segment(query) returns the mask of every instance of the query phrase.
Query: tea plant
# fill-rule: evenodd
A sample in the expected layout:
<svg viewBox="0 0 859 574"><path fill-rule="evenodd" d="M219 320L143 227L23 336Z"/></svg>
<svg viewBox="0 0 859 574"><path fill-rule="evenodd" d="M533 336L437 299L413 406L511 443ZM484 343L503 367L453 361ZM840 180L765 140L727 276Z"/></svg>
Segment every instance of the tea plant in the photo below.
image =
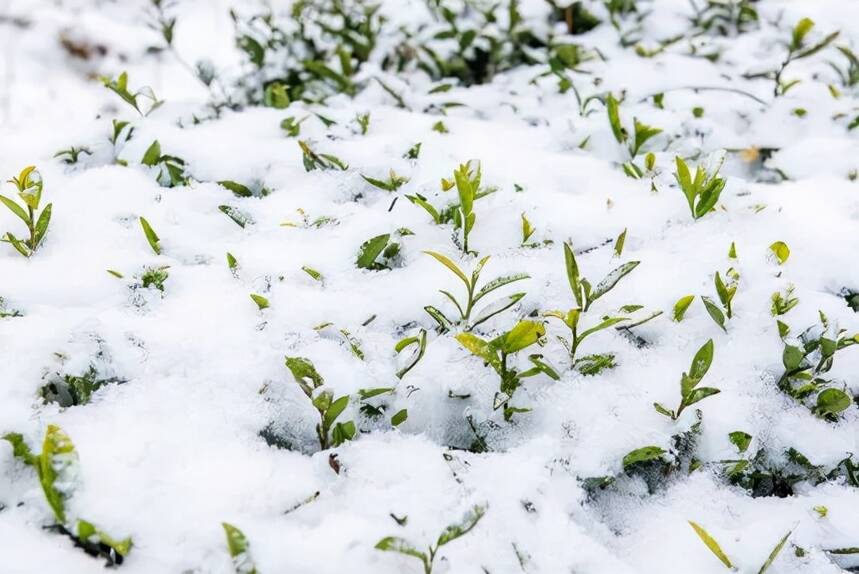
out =
<svg viewBox="0 0 859 574"><path fill-rule="evenodd" d="M423 566L424 574L432 574L434 561L441 547L465 535L475 527L485 514L487 510L487 506L475 505L457 522L450 525L441 533L435 543L428 545L425 552L407 540L399 537L392 536L384 538L375 545L376 550L399 553L419 560Z"/></svg>
<svg viewBox="0 0 859 574"><path fill-rule="evenodd" d="M465 164L461 164L454 172L454 179L460 202L454 213L454 228L462 230L461 242L456 235L455 240L465 254L470 253L469 246L469 236L476 221L476 215L473 210L481 182L481 166L479 161L472 160ZM450 186L444 182L442 186Z"/></svg>
<svg viewBox="0 0 859 574"><path fill-rule="evenodd" d="M59 158L65 165L73 165L78 163L81 158L81 154L85 154L91 156L93 152L87 146L74 147L76 146L70 146L70 147L59 151L53 155L54 158Z"/></svg>
<svg viewBox="0 0 859 574"><path fill-rule="evenodd" d="M401 247L399 242L391 240L392 234L383 234L369 239L360 246L356 262L356 267L376 271L390 269L398 262ZM412 234L408 231L398 230L393 236L402 236Z"/></svg>
<svg viewBox="0 0 859 574"><path fill-rule="evenodd" d="M116 94L124 101L134 108L142 117L146 116L163 104L163 100L159 100L151 88L146 86L135 92L131 92L128 88L128 76L126 72L122 72L116 79L104 76L100 78L104 86Z"/></svg>
<svg viewBox="0 0 859 574"><path fill-rule="evenodd" d="M153 252L157 255L161 254L160 238L154 230L149 222L145 218L141 216L139 220L144 236Z"/></svg>
<svg viewBox="0 0 859 574"><path fill-rule="evenodd" d="M399 175L392 169L389 172L388 179L384 180L372 178L362 174L361 176L366 182L375 187L384 191L393 192L397 191L404 184L408 183L409 179Z"/></svg>
<svg viewBox="0 0 859 574"><path fill-rule="evenodd" d="M163 293L165 288L165 283L169 277L168 266L161 266L157 267L146 267L140 276L140 286L145 289L153 288Z"/></svg>
<svg viewBox="0 0 859 574"><path fill-rule="evenodd" d="M518 388L522 385L523 379L540 374L544 374L557 381L561 377L554 368L539 354L533 354L528 357L533 366L527 370L521 372L515 367L508 364L508 359L513 355L535 344L540 343L545 334L545 328L542 323L531 321L520 321L510 330L491 340L485 340L471 333L465 332L458 334L455 338L463 347L474 355L484 360L486 364L493 368L500 378L500 387L494 398L493 411L502 408L505 421L509 422L516 413L528 412L530 409L512 406L509 404Z"/></svg>
<svg viewBox="0 0 859 574"><path fill-rule="evenodd" d="M296 382L318 412L320 421L315 428L321 451L338 446L348 440L352 440L357 432L353 421L341 422L336 422L348 405L350 396L344 395L335 399L333 393L329 390L324 388L324 380L315 367L308 359L297 357L286 357L285 364L292 374Z"/></svg>
<svg viewBox="0 0 859 574"><path fill-rule="evenodd" d="M118 539L114 538L87 520L71 517L66 509L66 502L72 495L79 464L78 454L71 440L65 432L55 425L48 425L40 454L34 454L19 433L7 433L1 437L12 445L14 456L25 464L34 468L42 488L45 499L53 514L56 523L54 529L74 540L76 545L92 556L99 556L107 560L108 565L121 564L132 548L132 538Z"/></svg>
<svg viewBox="0 0 859 574"><path fill-rule="evenodd" d="M449 258L439 253L432 251L424 251L449 270L466 286L466 297L461 303L449 291L439 290L443 295L454 304L459 315L458 320L451 320L443 312L432 306L423 307L436 322L441 333L450 330L457 326L469 331L488 320L513 306L525 296L524 292L516 293L502 298L485 306L472 317L476 305L486 296L496 290L509 284L529 278L528 274L516 273L495 278L478 288L481 273L490 256L483 257L477 264L473 270L470 277L463 271Z"/></svg>
<svg viewBox="0 0 859 574"><path fill-rule="evenodd" d="M20 254L28 258L32 256L40 246L47 233L52 213L52 203L48 204L39 212L43 189L43 181L35 166L30 166L23 169L18 176L7 181L16 187L22 205L4 195L0 195L0 201L15 215L23 221L27 228L28 234L26 238L20 239L11 232L7 232L0 241L8 243Z"/></svg>
<svg viewBox="0 0 859 574"><path fill-rule="evenodd" d="M692 361L688 374L684 372L681 377L680 386L680 402L676 410L670 410L658 403L654 403L654 407L657 412L670 418L674 421L678 420L685 409L712 395L718 394L721 390L710 387L697 387L710 368L713 359L714 345L712 339L706 342L696 353Z"/></svg>
<svg viewBox="0 0 859 574"><path fill-rule="evenodd" d="M810 327L804 331L793 341L788 341L789 327L784 323L778 321L779 333L784 343L782 358L784 370L777 383L779 389L808 407L818 416L831 421L836 421L839 415L853 403L853 398L845 391L831 386L834 382L824 377L832 368L837 352L859 343L859 333L850 336L846 336L846 330L832 328L826 316L820 311L820 324Z"/></svg>
<svg viewBox="0 0 859 574"><path fill-rule="evenodd" d="M639 261L628 262L614 269L593 288L587 279L581 276L578 264L571 243L564 242L564 252L566 273L576 306L565 312L558 310L545 312L544 316L560 320L570 331L569 340L559 336L558 339L567 350L571 364L575 364L576 355L580 344L589 336L629 319L623 316L609 317L603 317L600 322L585 329L580 329L580 321L590 308L593 303L609 292L627 275L639 265Z"/></svg>
<svg viewBox="0 0 859 574"><path fill-rule="evenodd" d="M63 408L85 404L89 403L94 393L101 388L111 384L120 384L126 382L118 377L101 377L93 364L87 370L79 375L66 374L53 376L46 384L39 388L39 396L47 403L54 403Z"/></svg>
<svg viewBox="0 0 859 574"><path fill-rule="evenodd" d="M403 365L396 373L397 379L402 379L408 372L412 370L423 357L426 350L427 342L427 331L421 328L417 336L406 337L397 342L394 348L395 353L398 355L411 348L412 352Z"/></svg>
<svg viewBox="0 0 859 574"><path fill-rule="evenodd" d="M713 320L723 331L727 332L725 322L733 317L733 300L738 288L740 276L738 272L733 268L729 268L724 275L727 281L723 280L719 272L715 272L714 281L716 293L719 301L718 305L712 298L702 295L700 298L710 316Z"/></svg>
<svg viewBox="0 0 859 574"><path fill-rule="evenodd" d="M785 288L784 292L774 292L771 296L771 314L774 316L780 316L786 314L791 310L799 303L799 299L793 295L795 289L793 285L790 285Z"/></svg>
<svg viewBox="0 0 859 574"><path fill-rule="evenodd" d="M161 147L159 141L155 140L146 150L141 160L141 164L145 166L158 168L158 174L156 179L162 187L172 187L188 185L190 178L186 171L186 165L184 160L177 156L162 154Z"/></svg>
<svg viewBox="0 0 859 574"><path fill-rule="evenodd" d="M662 130L642 123L637 118L633 118L633 137L630 138L629 133L622 123L619 112L619 103L610 92L606 98L606 107L609 123L613 134L617 142L622 145L628 144L629 160L623 164L624 171L627 175L636 179L640 178L645 174L642 170L634 161L646 142L662 132Z"/></svg>
<svg viewBox="0 0 859 574"><path fill-rule="evenodd" d="M238 528L228 523L222 523L226 538L228 551L232 560L236 574L260 574L255 566L249 549L250 545L244 533Z"/></svg>
<svg viewBox="0 0 859 574"><path fill-rule="evenodd" d="M324 171L336 169L343 171L348 170L348 164L345 163L336 156L329 154L315 152L307 141L299 140L298 143L303 155L303 164L307 172L319 169Z"/></svg>
<svg viewBox="0 0 859 574"><path fill-rule="evenodd" d="M688 522L697 535L707 547L722 563L728 569L735 571L736 569L717 541L702 527L693 521ZM791 530L779 540L757 572L757 574L765 574L781 552L792 532Z"/></svg>
<svg viewBox="0 0 859 574"><path fill-rule="evenodd" d="M678 156L674 159L676 164L675 178L688 203L693 219L698 220L714 209L725 186L726 180L717 175L725 158L723 157L717 167L710 174L701 164L697 167L693 180L688 166L682 158Z"/></svg>

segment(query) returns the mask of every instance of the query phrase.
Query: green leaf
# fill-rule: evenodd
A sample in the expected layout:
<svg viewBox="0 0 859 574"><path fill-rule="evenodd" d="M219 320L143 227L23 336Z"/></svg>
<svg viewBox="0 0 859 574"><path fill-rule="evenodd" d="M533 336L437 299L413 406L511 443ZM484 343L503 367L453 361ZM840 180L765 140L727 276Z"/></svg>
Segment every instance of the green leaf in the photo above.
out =
<svg viewBox="0 0 859 574"><path fill-rule="evenodd" d="M235 196L240 197L252 197L253 193L251 189L246 186L233 181L227 180L224 180L216 182L221 186L227 189L232 192Z"/></svg>
<svg viewBox="0 0 859 574"><path fill-rule="evenodd" d="M71 440L65 432L55 425L49 425L46 432L41 453L38 458L38 475L46 500L53 511L58 524L65 524L66 520L65 509L65 500L70 493L68 481L74 476L74 468L78 463L78 455ZM62 484L62 491L57 486L58 482Z"/></svg>
<svg viewBox="0 0 859 574"><path fill-rule="evenodd" d="M619 281L633 270L639 265L640 261L631 261L620 266L612 271L601 281L597 284L589 298L591 302L596 300L608 292L616 286Z"/></svg>
<svg viewBox="0 0 859 574"><path fill-rule="evenodd" d="M491 364L496 363L498 359L495 352L488 342L470 333L458 333L455 338L464 348L476 356Z"/></svg>
<svg viewBox="0 0 859 574"><path fill-rule="evenodd" d="M504 297L488 305L480 310L472 321L470 328L472 329L516 304L519 301L527 294L524 293L516 293Z"/></svg>
<svg viewBox="0 0 859 574"><path fill-rule="evenodd" d="M151 248L156 255L161 255L160 239L146 219L140 216L139 220L145 236Z"/></svg>
<svg viewBox="0 0 859 574"><path fill-rule="evenodd" d="M801 19L795 26L792 31L792 40L791 49L794 50L798 49L802 44L805 37L815 25L814 21L807 17Z"/></svg>
<svg viewBox="0 0 859 574"><path fill-rule="evenodd" d="M10 432L0 437L10 443L13 449L13 456L28 465L33 466L37 464L40 458L33 454L31 450L24 440L24 436L19 433L14 433Z"/></svg>
<svg viewBox="0 0 859 574"><path fill-rule="evenodd" d="M689 377L696 381L700 381L705 376L711 365L714 353L714 344L711 338L697 351L692 361L689 372Z"/></svg>
<svg viewBox="0 0 859 574"><path fill-rule="evenodd" d="M836 415L847 409L852 403L852 398L843 391L838 389L830 388L822 391L817 397L817 404L815 410L816 413L823 416L828 415Z"/></svg>
<svg viewBox="0 0 859 574"><path fill-rule="evenodd" d="M467 288L470 288L471 282L462 270L451 260L447 257L439 253L432 251L424 251L424 253L431 256L441 263L456 275L465 284Z"/></svg>
<svg viewBox="0 0 859 574"><path fill-rule="evenodd" d="M417 346L411 357L402 368L396 374L397 378L401 379L420 361L424 354L426 349L427 334L426 330L421 329L418 337L411 337L405 338L398 342L395 348L395 353L400 353L407 347L415 345Z"/></svg>
<svg viewBox="0 0 859 574"><path fill-rule="evenodd" d="M670 410L658 403L653 403L654 409L659 413L672 419L675 419L675 414L673 410Z"/></svg>
<svg viewBox="0 0 859 574"><path fill-rule="evenodd" d="M764 574L769 568L775 560L783 548L792 533L792 529L784 535L773 549L764 563L758 572L758 574Z"/></svg>
<svg viewBox="0 0 859 574"><path fill-rule="evenodd" d="M25 210L12 200L0 194L0 201L11 211L23 221L26 225L30 226L30 218L28 214Z"/></svg>
<svg viewBox="0 0 859 574"><path fill-rule="evenodd" d="M285 362L286 366L290 371L298 384L300 385L307 396L311 396L313 390L323 385L324 380L310 360L300 357L286 357Z"/></svg>
<svg viewBox="0 0 859 574"><path fill-rule="evenodd" d="M387 245L391 234L383 234L372 238L363 243L360 248L356 263L359 268L370 269L376 269L376 259L382 252Z"/></svg>
<svg viewBox="0 0 859 574"><path fill-rule="evenodd" d="M787 260L790 254L790 250L786 243L781 241L777 241L770 245L769 249L773 254L780 265L784 264Z"/></svg>
<svg viewBox="0 0 859 574"><path fill-rule="evenodd" d="M678 322L682 321L688 308L694 300L695 295L688 295L678 299L673 308L673 317L675 322Z"/></svg>
<svg viewBox="0 0 859 574"><path fill-rule="evenodd" d="M392 426L396 427L406 421L408 417L408 413L407 409L403 409L395 413L391 418L391 422Z"/></svg>
<svg viewBox="0 0 859 574"><path fill-rule="evenodd" d="M740 453L745 453L748 448L750 444L753 436L749 434L742 431L734 431L728 434L731 443L735 445Z"/></svg>
<svg viewBox="0 0 859 574"><path fill-rule="evenodd" d="M255 294L250 294L250 298L255 302L261 312L262 311L270 306L269 300L265 297L261 295Z"/></svg>
<svg viewBox="0 0 859 574"><path fill-rule="evenodd" d="M565 263L568 281L578 306L583 308L584 304L582 298L582 292L579 271L571 243L564 242L564 249Z"/></svg>
<svg viewBox="0 0 859 574"><path fill-rule="evenodd" d="M51 219L52 211L52 203L48 203L41 213L36 223L34 230L34 245L31 247L35 250L41 243L46 234Z"/></svg>
<svg viewBox="0 0 859 574"><path fill-rule="evenodd" d="M78 520L76 527L76 534L79 540L105 545L112 549L118 554L122 556L128 556L134 541L130 538L118 540L98 528L93 524L85 520Z"/></svg>
<svg viewBox="0 0 859 574"><path fill-rule="evenodd" d="M142 164L150 167L155 166L160 162L162 157L160 143L156 139L147 149L141 160Z"/></svg>
<svg viewBox="0 0 859 574"><path fill-rule="evenodd" d="M608 118L613 135L618 143L624 143L628 137L626 131L623 127L619 115L619 110L618 101L614 98L613 94L609 93L606 100L606 105Z"/></svg>
<svg viewBox="0 0 859 574"><path fill-rule="evenodd" d="M514 282L530 278L529 274L521 273L520 273L510 275L497 278L484 285L473 297L473 302L477 302L484 296L499 288Z"/></svg>
<svg viewBox="0 0 859 574"><path fill-rule="evenodd" d="M662 130L639 122L637 118L634 118L634 122L635 140L631 150L632 157L637 156L642 146L650 139L662 132Z"/></svg>
<svg viewBox="0 0 859 574"><path fill-rule="evenodd" d="M578 337L579 341L583 340L588 336L599 331L606 329L618 323L629 320L627 317L615 317L611 318L606 318L601 322L593 327L582 332Z"/></svg>
<svg viewBox="0 0 859 574"><path fill-rule="evenodd" d="M324 414L322 422L324 428L329 428L342 413L348 405L349 401L349 395L344 395L333 401Z"/></svg>
<svg viewBox="0 0 859 574"><path fill-rule="evenodd" d="M438 539L437 544L438 548L466 534L474 528L486 513L487 506L475 505L463 515L459 522L447 526Z"/></svg>
<svg viewBox="0 0 859 574"><path fill-rule="evenodd" d="M699 387L691 391L684 399L685 405L690 406L710 396L720 393L719 389L707 387Z"/></svg>
<svg viewBox="0 0 859 574"><path fill-rule="evenodd" d="M623 463L624 471L633 465L644 462L660 459L666 452L664 449L656 446L647 446L632 451L623 457Z"/></svg>
<svg viewBox="0 0 859 574"><path fill-rule="evenodd" d="M354 421L349 421L344 423L337 423L332 431L332 445L336 447L354 438L356 434L356 427Z"/></svg>
<svg viewBox="0 0 859 574"><path fill-rule="evenodd" d="M423 563L428 563L428 558L425 553L421 552L405 539L398 537L386 537L381 540L375 545L375 549L383 551L394 552L414 557L420 559Z"/></svg>
<svg viewBox="0 0 859 574"><path fill-rule="evenodd" d="M783 352L783 365L787 371L793 371L799 368L803 362L805 354L801 348L791 345L785 345Z"/></svg>
<svg viewBox="0 0 859 574"><path fill-rule="evenodd" d="M688 522L695 532L713 554L728 568L733 569L733 566L731 562L715 539L706 532L703 528L693 521Z"/></svg>
<svg viewBox="0 0 859 574"><path fill-rule="evenodd" d="M615 241L614 248L615 256L620 257L622 253L624 247L627 234L627 229L625 228L621 234L617 238Z"/></svg>
<svg viewBox="0 0 859 574"><path fill-rule="evenodd" d="M725 324L725 316L721 310L709 297L701 296L701 299L708 313L716 324L720 326L726 333L727 331Z"/></svg>
<svg viewBox="0 0 859 574"><path fill-rule="evenodd" d="M506 354L511 354L528 347L538 342L545 334L545 326L542 322L538 322L525 320L521 321L503 336L502 343L502 349Z"/></svg>
<svg viewBox="0 0 859 574"><path fill-rule="evenodd" d="M258 574L249 554L249 544L247 539L240 529L230 524L226 523L221 523L225 532L228 550L231 557L237 574Z"/></svg>

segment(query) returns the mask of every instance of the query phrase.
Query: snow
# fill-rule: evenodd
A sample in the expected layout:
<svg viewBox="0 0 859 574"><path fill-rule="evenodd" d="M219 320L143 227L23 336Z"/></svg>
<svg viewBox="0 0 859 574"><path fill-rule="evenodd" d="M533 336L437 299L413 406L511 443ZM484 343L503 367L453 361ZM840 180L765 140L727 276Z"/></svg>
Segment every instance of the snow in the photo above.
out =
<svg viewBox="0 0 859 574"><path fill-rule="evenodd" d="M626 94L619 111L628 130L634 118L664 130L644 147L656 155L657 174L634 180L622 172L628 151L614 140L602 102L593 101L583 116L572 93L561 94L545 65L518 66L487 83L428 95L436 83L417 70L394 75L373 58L358 72L359 81L378 76L400 93L410 109L403 109L373 80L353 98L338 94L321 106L294 101L286 110L250 106L195 125L209 95L170 52L149 52L161 39L147 24L152 8L143 0L0 0L0 175L5 180L37 164L54 214L45 242L30 260L0 243L0 298L24 316L0 319L0 433L21 432L36 453L48 424L58 424L72 438L80 456L79 478L67 509L116 537L132 536L135 545L121 568L126 574L234 572L220 523L241 527L259 573L421 572L418 560L373 549L384 536L401 536L424 548L473 505L488 506L476 529L439 550L433 573L715 573L725 570L686 522L704 525L742 572L757 572L781 536L793 532L769 573L836 573L855 562L823 550L859 546L859 492L842 478L798 485L793 497L755 497L725 480L718 461L737 458L727 434L740 429L754 436L749 452L765 449L778 459L791 447L828 470L859 450L859 409L854 403L834 422L823 420L778 389L782 349L769 297L792 284L801 303L782 318L796 334L818 321L818 309L853 336L859 321L840 291L858 289L859 129L846 129L859 107L857 86L834 98L826 86L838 80L826 63L841 57L832 47L790 65L785 77L804 81L774 101L770 80L743 80L740 75L777 66L794 22L814 18L813 39L840 28L837 44L859 48L859 2L760 0L761 27L735 37L702 36L724 52L717 62L690 56L683 41L648 59L620 46L616 30L607 24L567 40L600 49L606 60L582 63L588 74L569 73L582 94ZM563 241L572 241L583 275L595 283L619 264L611 242L628 229L622 260L642 263L589 311L589 322L634 303L664 314L634 330L643 347L612 328L585 339L580 354L614 353L618 367L589 377L573 370L555 336L568 334L551 321L540 352L560 368L561 381L542 375L527 379L512 403L533 409L507 422L492 407L499 377L448 334L438 335L424 305L453 310L439 288L461 295L463 285L423 251L439 251L470 270L478 259L460 256L448 225L438 226L404 195L421 193L437 206L455 200L456 190L440 192L439 181L468 159L481 160L484 183L499 190L475 203L477 221L470 242L488 260L483 279L525 271L531 279L504 288L503 294L526 291L524 300L477 329L489 339L521 320L574 305L564 267ZM104 565L46 527L54 522L37 477L0 442L0 570L9 573L98 573ZM716 356L704 382L722 392L697 404L704 415L694 457L704 464L692 473L676 471L651 494L642 479L624 475L622 457L641 446L665 447L695 422L691 407L677 423L653 411L654 401L675 408L681 379L697 349L712 338ZM242 74L228 9L256 14L262 1L184 0L176 4L176 50L188 63L206 58L230 81ZM672 175L675 154L715 166L723 150L778 148L764 165L790 179L764 179L758 166L731 152L722 171L728 181L716 211L694 222ZM360 425L357 439L319 453L314 427L319 417L283 363L285 355L310 358L335 396L353 396L344 418ZM98 389L89 404L61 408L40 399L38 390L53 373L80 375L91 363L126 382ZM687 1L654 0L642 33L644 47L689 30ZM405 227L415 234L401 238L400 262L391 270L372 271L354 266L359 246L369 238ZM716 298L712 276L733 266L741 276L726 334L708 316L699 296ZM165 153L184 158L194 182L164 189L140 159L155 138ZM134 89L148 84L165 103L143 119L96 79L125 71ZM305 171L299 145L278 126L286 116L304 117L300 139L349 163L347 171ZM401 381L393 345L424 327L430 334L425 356ZM381 423L360 419L357 392L375 387L396 387ZM427 5L409 0L384 1L391 28L428 22ZM850 347L838 353L829 377L859 395L859 352ZM71 58L58 40L62 34L107 48L87 61ZM217 180L264 184L272 193L262 198L235 198ZM134 122L134 137L115 154L108 138L113 117ZM395 195L368 185L360 175L384 179L391 169L410 179ZM145 267L169 266L164 292L136 286ZM71 167L52 157L68 146L88 146L93 153ZM137 221L142 215L160 235L162 254L153 254ZM526 20L544 22L549 4L528 0L520 7ZM217 209L222 204L242 209L255 222L242 229ZM688 293L697 295L681 323L671 321L673 304ZM534 224L536 248L521 247L521 213ZM736 93L686 90L686 86L736 86L768 104ZM475 438L468 417L484 432L490 452L468 452ZM268 446L259 432L270 426L295 448ZM792 252L783 266L774 262L768 246L783 240ZM616 484L593 495L583 479L616 476ZM0 231L21 232L20 220L0 210ZM364 360L353 355L338 329L360 340ZM337 223L304 228L299 211ZM370 130L363 136L352 119L369 112ZM404 408L409 420L394 429L385 421ZM402 157L418 141L423 145L417 161ZM259 311L250 294L264 295L271 307ZM240 262L235 276L225 263L227 251ZM321 284L301 270L304 265L322 273ZM651 95L664 91L664 110L654 106ZM431 106L460 102L441 116ZM327 129L313 112L339 122ZM432 131L441 119L450 133Z"/></svg>

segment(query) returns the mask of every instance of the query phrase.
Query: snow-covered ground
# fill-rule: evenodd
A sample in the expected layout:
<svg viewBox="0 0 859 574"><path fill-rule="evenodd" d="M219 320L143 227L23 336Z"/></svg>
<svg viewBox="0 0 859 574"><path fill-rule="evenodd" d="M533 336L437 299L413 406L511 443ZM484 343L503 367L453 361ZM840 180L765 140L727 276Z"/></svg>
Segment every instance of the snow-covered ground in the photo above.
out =
<svg viewBox="0 0 859 574"><path fill-rule="evenodd" d="M286 107L262 104L262 87L287 65L273 46L257 68L236 45L236 36L266 37L256 13L290 28L289 1L182 0L161 5L162 23L175 18L171 48L165 48L156 3L139 0L0 0L0 176L4 181L35 164L53 213L44 240L29 259L0 242L0 433L19 433L38 457L49 424L63 429L78 451L54 485L42 486L62 461L45 456L30 466L0 439L0 573L100 573L106 557L91 557L51 526L61 522L75 536L83 518L114 538L134 541L119 569L128 574L302 573L419 573L425 568L416 557L374 548L386 536L402 537L423 552L476 505L484 514L471 531L437 549L432 573L717 573L727 570L688 522L704 527L739 571L757 574L784 535L791 534L767 570L770 574L842 572L859 561L830 550L859 547L859 473L859 406L858 316L848 302L859 289L859 65L846 54L859 52L859 2L852 0L727 2L754 8L759 18L719 30L689 20L704 0L638 0L639 13L611 15L603 1L576 2L603 22L582 34L568 35L568 12L540 0L519 2L520 24L542 40L515 52L529 55L479 82L435 77L412 63L399 70L384 57L432 44L446 62L456 58L457 40L433 36L447 27L429 0L383 0L378 42L343 90L329 77L323 102L309 90ZM522 373L536 352L555 367L524 379L508 405L530 410L504 416L497 372L463 347L465 324L440 333L425 305L455 318L457 309L439 290L464 298L463 283L425 251L443 253L468 273L488 255L481 282L518 272L530 276L487 295L485 302L524 292L524 298L469 332L487 341L528 320L546 336L507 360ZM584 339L575 358L611 353L615 366L587 376L559 341L571 332L546 312L575 308L563 243L571 243L579 270L593 285L625 261L641 263L582 315L579 333L607 316L628 318ZM830 324L823 346L844 328L831 370L819 369L823 383L803 398L785 392L783 352L806 328L821 324L820 311ZM337 422L355 421L355 438L322 450L316 429L320 416L285 363L286 356L310 359L333 397L350 397ZM413 199L418 194L439 209L461 202L453 171L469 160L480 160L483 190L496 190L472 203L476 219L465 255L454 222L436 223ZM715 208L695 220L675 178L676 156L721 172L726 181ZM722 391L686 408L676 421L653 408L677 409L694 354L712 338L714 359L700 386ZM458 2L440 1L455 12L458 30L503 36L511 18L505 1L492 25ZM148 85L163 103L144 117L98 79L126 72L131 93ZM381 270L356 266L363 242L385 233L400 247ZM108 381L80 404L52 400L50 385L85 376ZM142 165L156 139L163 155L183 158L186 181L170 187L163 165ZM713 281L715 275L737 288L723 330L704 306L703 295L726 314ZM415 344L397 355L396 342L426 332L426 350L412 369L398 378ZM349 165L308 171L299 141ZM30 237L20 217L0 204L0 233ZM249 547L232 560L221 523L241 528ZM634 121L661 129L631 160ZM627 143L617 141L607 113L608 93L616 99ZM774 317L772 295L792 288L796 306ZM578 44L583 62L564 68L556 46ZM659 447L656 460L624 465L626 455L643 447ZM827 412L820 389L838 389L850 402ZM391 170L406 181L394 192L373 187L363 176L388 182ZM253 189L255 197L239 197L218 182L228 179ZM217 76L207 87L192 72L204 60ZM167 272L162 291L142 277L149 269ZM54 155L69 147L86 149L74 164ZM675 302L695 295L682 320L675 320ZM287 116L302 121L297 136L280 125ZM142 216L160 240L151 246L139 222ZM65 522L48 503L50 492L61 499ZM778 88L770 76L791 55ZM112 119L130 122L113 142ZM21 203L11 182L0 193ZM816 24L796 39L803 17ZM536 231L523 241L523 216ZM782 341L777 320L791 328ZM343 73L336 55L326 64ZM389 389L368 399L366 389Z"/></svg>

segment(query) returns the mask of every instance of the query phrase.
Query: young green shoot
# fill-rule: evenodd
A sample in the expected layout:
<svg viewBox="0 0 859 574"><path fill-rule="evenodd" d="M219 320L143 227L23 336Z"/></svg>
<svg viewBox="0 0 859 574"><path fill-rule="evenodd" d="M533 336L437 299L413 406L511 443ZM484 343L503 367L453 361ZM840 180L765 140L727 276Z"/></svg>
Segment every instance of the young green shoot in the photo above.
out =
<svg viewBox="0 0 859 574"><path fill-rule="evenodd" d="M425 552L404 538L390 536L382 539L374 546L378 550L402 554L419 560L423 567L424 574L432 574L434 561L440 549L445 545L465 535L475 527L485 514L487 510L487 506L475 505L457 522L450 525L441 533L435 543L428 545Z"/></svg>
<svg viewBox="0 0 859 574"><path fill-rule="evenodd" d="M356 434L356 427L354 421L336 422L349 403L349 395L344 395L335 399L333 393L324 387L324 380L309 359L298 357L286 357L285 364L292 374L296 382L318 413L321 421L316 425L316 432L319 445L321 451L338 446L348 440L352 440Z"/></svg>
<svg viewBox="0 0 859 574"><path fill-rule="evenodd" d="M426 306L424 310L438 323L438 327L441 332L451 330L457 325L468 331L472 330L479 325L513 306L525 296L524 292L516 293L501 298L485 306L474 314L475 307L483 298L496 290L509 284L529 278L528 274L518 273L498 277L478 287L481 273L490 256L483 257L477 264L469 276L449 258L437 252L431 251L424 251L444 266L462 282L466 289L466 296L464 300L460 301L449 292L445 290L439 290L455 307L459 316L458 319L452 320L441 311L433 306Z"/></svg>
<svg viewBox="0 0 859 574"><path fill-rule="evenodd" d="M589 336L629 319L624 316L605 316L596 324L586 328L581 328L580 321L586 314L593 303L612 290L622 279L636 268L640 262L636 261L627 262L614 269L593 288L586 278L582 278L572 245L565 241L564 246L564 254L567 279L573 295L576 306L566 311L554 310L545 312L544 316L554 318L562 322L570 332L569 340L558 336L559 341L563 344L567 351L572 365L575 360L579 345Z"/></svg>
<svg viewBox="0 0 859 574"><path fill-rule="evenodd" d="M680 402L676 410L670 410L658 403L654 403L654 407L657 412L677 421L685 409L710 396L717 394L721 390L710 387L698 387L699 384L710 368L714 352L714 345L712 339L706 342L697 352L693 359L688 373L682 373L680 387Z"/></svg>
<svg viewBox="0 0 859 574"><path fill-rule="evenodd" d="M8 243L20 254L28 258L33 255L42 243L47 233L52 213L52 204L50 203L39 212L43 189L43 181L35 166L30 166L23 169L18 176L7 181L16 187L21 204L1 194L0 201L25 224L28 233L26 237L21 239L11 232L7 232L0 241Z"/></svg>
<svg viewBox="0 0 859 574"><path fill-rule="evenodd" d="M679 187L686 198L693 219L698 220L714 209L725 186L726 180L718 176L724 156L716 168L710 173L701 165L697 166L694 178L692 177L689 167L683 158L677 156L675 160L676 168L674 175Z"/></svg>
<svg viewBox="0 0 859 574"><path fill-rule="evenodd" d="M543 373L555 381L560 379L558 372L539 354L533 354L528 357L533 366L522 372L507 362L513 355L535 344L542 344L542 340L545 335L545 326L540 322L525 320L518 323L508 331L491 340L486 340L467 332L459 333L455 338L465 349L481 359L497 373L500 379L499 391L495 395L493 409L503 408L504 419L509 422L516 413L526 412L530 409L511 406L510 403L516 391L522 385L523 379Z"/></svg>

